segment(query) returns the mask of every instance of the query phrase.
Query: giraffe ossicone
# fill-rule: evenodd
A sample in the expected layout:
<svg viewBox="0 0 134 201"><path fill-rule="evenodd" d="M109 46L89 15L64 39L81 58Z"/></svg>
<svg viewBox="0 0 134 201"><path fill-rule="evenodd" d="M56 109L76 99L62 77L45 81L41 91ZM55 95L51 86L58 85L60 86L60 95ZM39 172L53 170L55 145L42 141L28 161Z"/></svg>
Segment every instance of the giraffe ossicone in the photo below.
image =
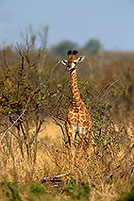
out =
<svg viewBox="0 0 134 201"><path fill-rule="evenodd" d="M75 50L72 52L70 49L67 54L68 55L68 59L67 60L65 59L62 60L61 63L66 66L67 70L70 72L71 80L72 101L72 104L69 106L66 117L65 125L68 137L71 150L75 148L74 144L76 135L78 133L80 137L80 146L83 150L85 148L85 144L89 145L90 139L90 135L92 128L92 121L87 109L82 99L81 99L78 87L77 78L77 64L82 62L83 61L85 57L83 56L76 58L76 56L78 52Z"/></svg>

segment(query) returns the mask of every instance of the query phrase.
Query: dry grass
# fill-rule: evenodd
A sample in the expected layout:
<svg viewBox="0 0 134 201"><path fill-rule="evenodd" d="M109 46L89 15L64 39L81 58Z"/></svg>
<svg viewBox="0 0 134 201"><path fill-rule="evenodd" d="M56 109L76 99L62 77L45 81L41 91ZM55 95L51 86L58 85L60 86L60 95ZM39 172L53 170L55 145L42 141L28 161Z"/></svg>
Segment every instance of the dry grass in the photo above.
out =
<svg viewBox="0 0 134 201"><path fill-rule="evenodd" d="M58 139L56 138L60 138L62 137L62 133L61 130L58 125L57 126L51 118L47 118L42 126L42 128L39 134L39 138L41 139L42 138L47 138L53 140Z"/></svg>
<svg viewBox="0 0 134 201"><path fill-rule="evenodd" d="M80 152L77 148L73 156L72 155L69 150L64 144L62 138L59 133L59 136L50 140L51 136L48 138L44 137L44 132L38 140L38 145L36 162L34 164L32 153L30 158L27 157L26 150L23 158L21 154L20 150L15 138L12 136L10 140L12 141L11 144L12 149L7 148L4 143L1 147L0 152L0 180L2 181L7 180L12 182L17 176L17 181L21 183L25 183L33 181L39 182L45 177L59 174L64 173L69 173L70 175L63 179L64 183L65 184L69 182L70 178L74 178L78 184L79 183L85 181L89 183L92 188L92 200L95 200L97 195L101 196L101 200L115 200L118 194L127 190L131 190L133 185L134 167L134 157L133 152L134 148L133 131L129 126L128 130L122 127L120 129L118 124L118 129L113 128L107 128L106 133L105 139L100 138L96 137L92 134L91 142L90 147L86 152ZM53 129L53 137L58 135ZM34 149L34 144L31 148L31 154ZM47 132L51 127L49 123ZM52 127L54 130L54 126L52 123Z"/></svg>

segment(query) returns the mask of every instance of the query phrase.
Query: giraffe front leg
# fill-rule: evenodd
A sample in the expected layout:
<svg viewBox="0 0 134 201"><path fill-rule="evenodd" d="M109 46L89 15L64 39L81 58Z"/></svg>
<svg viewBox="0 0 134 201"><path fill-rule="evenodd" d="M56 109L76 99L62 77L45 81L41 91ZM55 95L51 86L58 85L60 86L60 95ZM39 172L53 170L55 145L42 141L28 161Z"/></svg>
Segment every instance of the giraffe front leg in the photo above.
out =
<svg viewBox="0 0 134 201"><path fill-rule="evenodd" d="M80 145L80 150L85 150L86 148L87 135L86 128L84 127L79 127L79 134L80 140L79 147Z"/></svg>
<svg viewBox="0 0 134 201"><path fill-rule="evenodd" d="M79 130L80 142L80 149L87 150L85 149L89 148L90 140L91 129L91 125L89 124L87 125L79 126Z"/></svg>
<svg viewBox="0 0 134 201"><path fill-rule="evenodd" d="M80 137L80 143L79 147L80 145L80 150L84 150L85 148L84 144L84 140L83 137Z"/></svg>
<svg viewBox="0 0 134 201"><path fill-rule="evenodd" d="M74 151L75 150L74 141L74 137L72 137L76 134L72 131L68 133L69 140L70 144L70 151Z"/></svg>
<svg viewBox="0 0 134 201"><path fill-rule="evenodd" d="M85 142L86 148L89 148L90 144L90 137L91 131L89 129L86 134Z"/></svg>
<svg viewBox="0 0 134 201"><path fill-rule="evenodd" d="M74 144L76 131L76 127L72 125L70 125L66 120L66 124L65 124L68 137L69 140L70 150L74 150L75 148Z"/></svg>

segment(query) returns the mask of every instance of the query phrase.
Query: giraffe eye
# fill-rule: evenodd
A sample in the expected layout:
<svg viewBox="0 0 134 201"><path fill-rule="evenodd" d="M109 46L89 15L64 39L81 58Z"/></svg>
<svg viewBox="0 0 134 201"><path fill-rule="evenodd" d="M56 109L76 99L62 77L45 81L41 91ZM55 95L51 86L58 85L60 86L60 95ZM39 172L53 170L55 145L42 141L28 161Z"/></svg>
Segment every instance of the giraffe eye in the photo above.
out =
<svg viewBox="0 0 134 201"><path fill-rule="evenodd" d="M76 65L78 63L76 62L72 62Z"/></svg>

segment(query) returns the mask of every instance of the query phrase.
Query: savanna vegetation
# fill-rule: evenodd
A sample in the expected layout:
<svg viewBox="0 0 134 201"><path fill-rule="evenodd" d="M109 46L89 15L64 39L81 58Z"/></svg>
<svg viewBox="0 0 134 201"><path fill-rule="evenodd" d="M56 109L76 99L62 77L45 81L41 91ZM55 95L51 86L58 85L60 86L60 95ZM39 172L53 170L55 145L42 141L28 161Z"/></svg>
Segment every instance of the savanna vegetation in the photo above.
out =
<svg viewBox="0 0 134 201"><path fill-rule="evenodd" d="M40 48L36 48L36 38L33 34L25 37L24 43L15 45L17 47L7 46L0 50L0 200L67 200L73 200L112 201L116 200L121 201L134 200L134 130L133 125L134 121L133 117L134 113L134 52L126 52L104 51L98 40L94 40L88 41L84 47L79 49L80 54L84 54L86 57L85 61L79 66L78 73L78 79L79 87L82 98L85 103L92 118L93 124L93 129L91 135L90 147L85 152L81 154L78 147L73 159L70 152L64 127L64 122L67 108L71 102L70 80L65 68L60 64L60 60L65 54L59 54L66 48L77 47L77 44L66 41L49 50L46 49L45 38ZM61 131L58 137L54 141L49 135L41 137L41 132L46 129L45 124L50 118ZM76 147L79 142L78 138L76 142ZM93 44L97 46L93 49Z"/></svg>

